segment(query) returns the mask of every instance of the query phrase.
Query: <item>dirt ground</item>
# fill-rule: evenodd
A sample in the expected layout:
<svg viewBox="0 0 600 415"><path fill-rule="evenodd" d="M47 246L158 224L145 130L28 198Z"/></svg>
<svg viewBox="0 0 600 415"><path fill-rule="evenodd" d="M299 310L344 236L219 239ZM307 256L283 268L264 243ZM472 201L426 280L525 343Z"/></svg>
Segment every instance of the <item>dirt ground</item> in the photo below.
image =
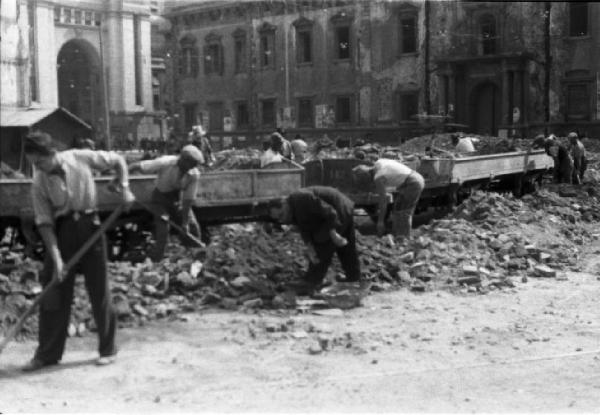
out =
<svg viewBox="0 0 600 415"><path fill-rule="evenodd" d="M116 365L104 367L94 366L96 339L93 334L70 339L61 365L33 374L23 374L17 369L31 357L35 342L11 343L0 356L0 412L173 412L177 411L292 412L596 412L600 409L600 239L586 249L584 273L566 273L566 279L530 279L526 282L517 281L514 289L481 294L453 294L441 291L416 294L405 290L369 295L361 308L324 316L311 313L263 312L256 314L207 310L189 314L177 321L163 321L143 327L119 331L120 351ZM326 350L319 351L319 341Z"/></svg>

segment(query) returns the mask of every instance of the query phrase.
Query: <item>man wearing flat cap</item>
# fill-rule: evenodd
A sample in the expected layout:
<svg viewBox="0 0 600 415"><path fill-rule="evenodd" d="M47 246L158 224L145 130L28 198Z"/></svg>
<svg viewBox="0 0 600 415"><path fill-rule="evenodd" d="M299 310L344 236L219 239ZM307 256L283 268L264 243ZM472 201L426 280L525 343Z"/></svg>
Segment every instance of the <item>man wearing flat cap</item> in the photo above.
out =
<svg viewBox="0 0 600 415"><path fill-rule="evenodd" d="M144 173L157 173L156 186L152 195L153 213L155 217L155 245L150 257L153 261L160 261L164 255L168 238L169 228L168 223L161 218L165 215L178 224L187 232L196 237L200 237L200 229L192 208L198 189L200 174L198 167L204 163L203 153L195 145L187 145L182 148L179 156L175 155L169 155L150 160L133 163L129 166L130 171L139 170ZM183 238L182 242L187 245L194 245L189 238ZM181 209L177 208L181 199Z"/></svg>
<svg viewBox="0 0 600 415"><path fill-rule="evenodd" d="M59 363L63 354L69 325L75 275L82 272L90 300L99 338L99 356L97 364L102 365L113 363L117 350L115 346L116 317L111 305L110 292L107 279L106 250L105 239L101 238L90 247L77 265L64 274L64 265L95 232L100 224L97 212L97 194L92 170L103 171L115 169L122 193L123 201L128 207L135 199L129 188L129 179L126 162L123 157L113 152L84 149L74 149L58 152L50 135L43 132L33 132L26 137L24 151L28 160L34 167L32 190L32 202L36 224L46 249L46 256L40 278L42 285L54 284L40 303L38 346L34 358L22 369L28 372Z"/></svg>
<svg viewBox="0 0 600 415"><path fill-rule="evenodd" d="M392 231L395 236L410 238L413 214L420 196L424 188L424 178L417 172L400 162L395 160L381 158L371 166L359 165L352 170L354 180L359 184L363 184L367 186L374 184L379 198L379 205L377 231L380 236L385 233L385 220L388 204L388 193L396 192L392 214Z"/></svg>

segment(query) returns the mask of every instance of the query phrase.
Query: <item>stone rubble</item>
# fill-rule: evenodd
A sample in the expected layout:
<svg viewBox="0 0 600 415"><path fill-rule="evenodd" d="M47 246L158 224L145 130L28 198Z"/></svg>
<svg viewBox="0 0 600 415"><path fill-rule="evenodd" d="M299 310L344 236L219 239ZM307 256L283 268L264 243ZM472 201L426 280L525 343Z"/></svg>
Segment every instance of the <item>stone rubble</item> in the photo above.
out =
<svg viewBox="0 0 600 415"><path fill-rule="evenodd" d="M512 288L534 277L561 279L565 270L581 270L578 261L583 245L598 236L590 225L600 221L600 201L597 184L589 181L582 186L550 185L539 191L519 199L494 193L475 192L448 216L415 229L411 241L404 241L387 236L359 235L357 241L364 278L373 293L402 287L418 292L439 289L468 293L484 293L497 289ZM147 260L138 263L114 262L109 264L113 301L121 326L139 325L155 319L185 319L179 315L211 307L254 312L258 309L296 309L299 313L321 308L323 313L341 313L321 298L298 297L285 287L289 281L301 277L308 261L303 256L304 246L298 234L284 225L282 232L261 224L223 226L215 229L212 243L207 248L189 249L172 243L165 259L157 264ZM3 248L0 253L0 333L11 327L42 290L36 278L42 264ZM70 335L80 335L95 329L82 278L77 278ZM343 281L343 272L335 258L326 281ZM20 335L33 337L37 329L37 317L31 316Z"/></svg>

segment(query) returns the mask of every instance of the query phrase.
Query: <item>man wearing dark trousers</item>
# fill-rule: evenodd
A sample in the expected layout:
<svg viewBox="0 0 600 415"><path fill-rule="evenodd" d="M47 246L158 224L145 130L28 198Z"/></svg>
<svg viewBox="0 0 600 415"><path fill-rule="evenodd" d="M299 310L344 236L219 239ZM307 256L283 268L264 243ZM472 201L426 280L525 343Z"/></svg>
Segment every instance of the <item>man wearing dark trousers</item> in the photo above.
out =
<svg viewBox="0 0 600 415"><path fill-rule="evenodd" d="M312 186L295 191L286 198L273 202L270 208L270 216L282 223L291 224L297 227L306 246L310 264L303 280L296 286L298 293L309 294L315 291L323 281L335 253L337 254L348 282L359 282L361 276L359 259L356 248L355 230L353 220L353 202L338 190L332 187L318 186Z"/></svg>
<svg viewBox="0 0 600 415"><path fill-rule="evenodd" d="M127 206L134 202L134 197L129 190L128 173L124 158L113 152L78 149L57 152L50 134L42 132L33 132L26 139L24 148L27 159L35 168L32 189L32 201L36 223L46 249L46 256L40 278L44 287L54 280L55 284L40 303L39 322L39 344L34 357L22 370L29 371L37 370L49 365L57 364L63 355L68 329L76 273L83 273L98 332L99 342L97 365L112 364L117 352L115 344L116 316L112 309L107 276L106 244L103 237L94 243L78 263L64 275L64 264L77 252L99 227L100 223L97 213L97 194L92 170L102 171L116 169L117 179L123 189L123 201Z"/></svg>

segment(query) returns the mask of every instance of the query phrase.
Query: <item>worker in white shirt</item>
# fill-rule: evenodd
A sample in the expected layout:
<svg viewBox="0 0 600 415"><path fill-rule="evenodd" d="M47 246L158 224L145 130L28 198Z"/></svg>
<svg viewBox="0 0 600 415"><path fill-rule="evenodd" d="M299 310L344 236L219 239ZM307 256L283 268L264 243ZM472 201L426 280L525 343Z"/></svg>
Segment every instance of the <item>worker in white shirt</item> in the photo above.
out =
<svg viewBox="0 0 600 415"><path fill-rule="evenodd" d="M420 174L397 160L385 159L380 159L371 166L359 165L353 169L353 178L359 184L365 184L374 183L379 197L379 205L377 229L378 235L383 235L385 228L385 220L388 203L388 193L391 189L396 192L392 215L392 231L394 235L410 238L413 214L425 184L424 179Z"/></svg>
<svg viewBox="0 0 600 415"><path fill-rule="evenodd" d="M479 139L472 137L467 137L462 135L456 134L451 135L452 143L455 147L455 151L458 153L470 153L476 151L474 144L478 143Z"/></svg>

